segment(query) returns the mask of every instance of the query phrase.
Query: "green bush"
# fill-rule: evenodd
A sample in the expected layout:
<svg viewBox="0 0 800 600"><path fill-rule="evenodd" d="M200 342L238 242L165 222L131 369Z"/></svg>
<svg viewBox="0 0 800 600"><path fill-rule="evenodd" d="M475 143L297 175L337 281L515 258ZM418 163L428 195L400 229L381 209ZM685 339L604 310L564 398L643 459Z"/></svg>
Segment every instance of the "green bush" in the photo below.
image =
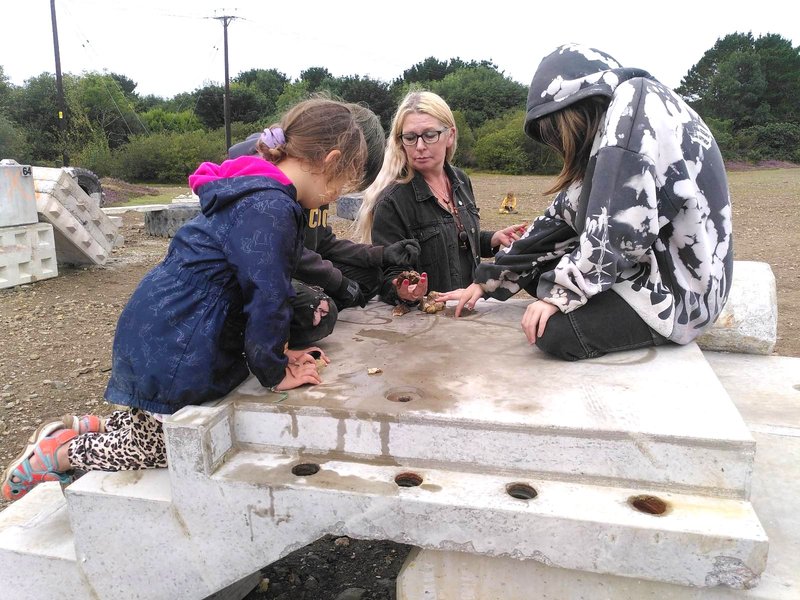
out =
<svg viewBox="0 0 800 600"><path fill-rule="evenodd" d="M741 153L750 161L768 160L776 160L796 162L800 156L800 125L793 123L773 123L765 125L757 126L744 129L737 133L737 139Z"/></svg>
<svg viewBox="0 0 800 600"><path fill-rule="evenodd" d="M560 161L551 150L527 137L523 130L524 110L514 110L507 113L502 117L488 121L475 132L477 140L474 147L474 154L477 168L486 171L493 171L511 174L550 174L558 172L561 165Z"/></svg>
<svg viewBox="0 0 800 600"><path fill-rule="evenodd" d="M140 115L142 121L150 133L171 132L179 133L199 130L203 129L200 121L193 111L189 110L185 110L180 112L174 112L166 110L162 107L156 107L145 112Z"/></svg>
<svg viewBox="0 0 800 600"><path fill-rule="evenodd" d="M129 143L118 151L115 157L119 162L118 177L133 182L141 182L183 184L200 163L207 161L220 162L225 159L224 133L221 137L218 131L210 133L199 131L183 133L164 133L147 136L134 136Z"/></svg>
<svg viewBox="0 0 800 600"><path fill-rule="evenodd" d="M75 154L71 157L70 161L72 165L88 169L92 171L100 177L113 177L117 175L119 167L119 162L110 148L105 136L101 134L96 134L94 138L84 146Z"/></svg>
<svg viewBox="0 0 800 600"><path fill-rule="evenodd" d="M27 146L25 138L24 132L11 121L2 115L0 115L0 159L13 159L22 164L30 162L30 150Z"/></svg>

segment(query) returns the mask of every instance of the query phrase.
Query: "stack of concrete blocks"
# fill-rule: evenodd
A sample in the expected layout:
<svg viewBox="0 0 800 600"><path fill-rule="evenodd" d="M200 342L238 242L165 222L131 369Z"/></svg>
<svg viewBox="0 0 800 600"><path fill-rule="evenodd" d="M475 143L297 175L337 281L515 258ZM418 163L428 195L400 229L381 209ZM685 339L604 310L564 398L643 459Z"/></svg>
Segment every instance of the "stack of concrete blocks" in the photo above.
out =
<svg viewBox="0 0 800 600"><path fill-rule="evenodd" d="M799 518L792 504L800 489L800 411L796 406L798 359L745 355L703 354L696 344L642 349L573 364L552 360L527 343L517 328L527 301L482 302L471 315L454 320L451 307L435 316L416 312L392 319L386 306L376 302L342 315L333 335L321 344L333 361L323 372L324 384L283 393L268 392L252 377L222 401L183 409L164 422L170 469L115 473L90 472L65 489L48 482L0 513L0 580L17 598L200 598L225 590L283 556L327 534L407 543L418 547L399 580L398 595L405 600L572 598L795 598L800 585ZM757 464L754 431L767 450ZM762 521L749 499L755 486ZM749 429L730 397L742 402ZM501 588L493 575L500 574L510 586ZM759 595L759 577L765 578L766 595ZM515 596L524 583L536 586Z"/></svg>
<svg viewBox="0 0 800 600"><path fill-rule="evenodd" d="M8 161L0 165L0 288L6 288L29 283L54 277L58 275L53 229L51 225L38 222L33 179L31 167Z"/></svg>
<svg viewBox="0 0 800 600"><path fill-rule="evenodd" d="M83 191L78 184L64 169L57 168L33 167L36 204L41 221L49 223L54 227L57 257L60 263L101 265L106 262L115 244L118 234L118 229L94 200Z"/></svg>

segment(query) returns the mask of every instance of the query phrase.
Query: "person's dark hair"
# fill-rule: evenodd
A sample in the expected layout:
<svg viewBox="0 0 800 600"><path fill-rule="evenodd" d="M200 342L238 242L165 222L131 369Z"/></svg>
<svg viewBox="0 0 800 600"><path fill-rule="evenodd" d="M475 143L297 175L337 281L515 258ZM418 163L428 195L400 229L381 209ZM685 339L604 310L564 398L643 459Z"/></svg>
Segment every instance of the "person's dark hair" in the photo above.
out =
<svg viewBox="0 0 800 600"><path fill-rule="evenodd" d="M593 96L579 101L560 110L544 116L534 122L532 129L534 138L552 148L563 157L563 167L552 187L544 193L549 194L564 190L574 183L583 179L588 163L595 136L603 122L609 101L606 97Z"/></svg>
<svg viewBox="0 0 800 600"><path fill-rule="evenodd" d="M281 127L286 141L274 147L269 147L261 137L255 147L265 159L277 165L288 156L307 162L312 169L322 168L325 175L329 180L345 177L353 185L357 185L362 178L367 155L367 149L364 136L351 107L343 102L322 98L312 98L298 103L287 112L278 124L269 129ZM325 166L324 158L333 150L338 150L341 154L341 158Z"/></svg>
<svg viewBox="0 0 800 600"><path fill-rule="evenodd" d="M354 103L348 105L351 109L358 125L361 129L364 136L367 149L367 156L363 179L359 186L360 190L368 187L376 178L382 166L386 144L386 135L379 118L372 110L360 104Z"/></svg>

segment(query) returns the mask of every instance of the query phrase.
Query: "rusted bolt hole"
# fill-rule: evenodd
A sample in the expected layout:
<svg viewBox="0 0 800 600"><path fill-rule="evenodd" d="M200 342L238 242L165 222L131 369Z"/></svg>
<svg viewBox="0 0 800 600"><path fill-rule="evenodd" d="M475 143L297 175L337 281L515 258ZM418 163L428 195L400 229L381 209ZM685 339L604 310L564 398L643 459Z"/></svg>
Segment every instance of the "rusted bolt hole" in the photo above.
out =
<svg viewBox="0 0 800 600"><path fill-rule="evenodd" d="M403 403L421 399L421 395L418 390L412 387L398 387L390 389L386 392L385 397L388 400L394 402L401 402Z"/></svg>
<svg viewBox="0 0 800 600"><path fill-rule="evenodd" d="M415 487L421 485L423 481L422 477L414 473L410 472L406 472L400 474L395 477L395 482L398 486L403 487Z"/></svg>
<svg viewBox="0 0 800 600"><path fill-rule="evenodd" d="M303 463L295 465L291 470L294 475L304 477L313 475L317 473L320 469L319 465L312 463Z"/></svg>
<svg viewBox="0 0 800 600"><path fill-rule="evenodd" d="M643 513L654 515L662 515L667 512L669 506L667 502L655 496L649 495L638 495L628 498L628 503L636 510Z"/></svg>
<svg viewBox="0 0 800 600"><path fill-rule="evenodd" d="M538 493L532 486L524 483L511 483L506 486L506 490L509 495L517 499L524 500L529 500L537 497Z"/></svg>

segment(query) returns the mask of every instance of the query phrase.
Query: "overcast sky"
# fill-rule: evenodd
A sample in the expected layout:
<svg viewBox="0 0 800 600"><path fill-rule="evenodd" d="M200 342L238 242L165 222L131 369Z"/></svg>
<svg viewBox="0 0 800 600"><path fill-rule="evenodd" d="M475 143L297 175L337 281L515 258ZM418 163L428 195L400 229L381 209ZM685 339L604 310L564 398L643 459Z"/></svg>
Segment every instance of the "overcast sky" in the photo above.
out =
<svg viewBox="0 0 800 600"><path fill-rule="evenodd" d="M389 82L411 66L429 57L492 60L507 76L527 86L540 59L561 43L578 42L606 51L625 66L642 67L673 88L686 73L719 38L733 32L776 33L800 46L800 19L790 12L790 0L763 0L747 3L705 0L649 2L645 0L577 0L544 2L499 0L477 2L442 0L415 2L368 0L235 0L225 4L208 0L140 0L123 3L112 0L56 0L61 65L63 73L114 72L138 82L137 93L169 97L196 89L208 82L224 82L223 25L215 16L228 15L239 17L228 26L230 77L252 68L276 68L294 80L307 67L324 66L335 76L362 75ZM43 72L55 73L50 7L48 0L3 0L0 12L0 62L11 82L18 85Z"/></svg>

